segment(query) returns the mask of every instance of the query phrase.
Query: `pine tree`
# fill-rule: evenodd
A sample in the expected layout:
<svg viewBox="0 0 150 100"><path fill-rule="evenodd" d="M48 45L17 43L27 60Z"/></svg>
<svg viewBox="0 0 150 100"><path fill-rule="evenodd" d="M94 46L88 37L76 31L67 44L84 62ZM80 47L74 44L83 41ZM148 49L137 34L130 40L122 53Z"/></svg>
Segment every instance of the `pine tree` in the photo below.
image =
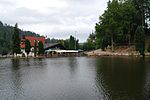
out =
<svg viewBox="0 0 150 100"><path fill-rule="evenodd" d="M30 53L31 49L30 41L27 39L25 42L25 51L27 54L28 55Z"/></svg>
<svg viewBox="0 0 150 100"><path fill-rule="evenodd" d="M72 50L77 50L78 48L78 41L80 40L76 40L76 38L71 35L69 41L69 49Z"/></svg>
<svg viewBox="0 0 150 100"><path fill-rule="evenodd" d="M20 42L19 31L17 23L16 22L14 29L14 33L12 39L13 43L12 50L13 54L19 54L21 51L20 46Z"/></svg>
<svg viewBox="0 0 150 100"><path fill-rule="evenodd" d="M42 42L41 40L38 44L38 53L39 55L44 54L44 47Z"/></svg>
<svg viewBox="0 0 150 100"><path fill-rule="evenodd" d="M145 34L144 30L142 26L138 26L135 33L135 46L137 51L139 51L139 52L143 57L145 55L144 50L145 52Z"/></svg>
<svg viewBox="0 0 150 100"><path fill-rule="evenodd" d="M34 44L34 55L36 58L37 52L37 41L35 39Z"/></svg>

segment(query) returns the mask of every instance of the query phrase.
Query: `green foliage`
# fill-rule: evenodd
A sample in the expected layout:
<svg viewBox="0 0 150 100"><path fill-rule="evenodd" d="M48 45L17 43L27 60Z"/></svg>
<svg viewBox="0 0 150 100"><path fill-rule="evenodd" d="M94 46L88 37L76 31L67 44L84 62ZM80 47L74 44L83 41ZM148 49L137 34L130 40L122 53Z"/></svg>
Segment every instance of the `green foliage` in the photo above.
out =
<svg viewBox="0 0 150 100"><path fill-rule="evenodd" d="M65 40L61 39L53 39L55 38L49 39L51 38L46 39L46 43L59 43L63 45L66 49L71 50L78 50L79 48L79 40L75 38L75 37L71 35L70 38Z"/></svg>
<svg viewBox="0 0 150 100"><path fill-rule="evenodd" d="M106 36L105 35L102 39L101 48L102 50L106 50L104 49L108 47L107 46L111 44L110 41L110 37Z"/></svg>
<svg viewBox="0 0 150 100"><path fill-rule="evenodd" d="M27 54L28 55L30 53L31 49L30 41L27 39L25 42L25 51Z"/></svg>
<svg viewBox="0 0 150 100"><path fill-rule="evenodd" d="M136 8L138 13L137 18L139 21L138 20L138 25L145 26L143 27L147 29L149 27L147 27L150 21L149 18L150 20L150 12L149 14L150 10L150 0L133 0L133 3L135 7Z"/></svg>
<svg viewBox="0 0 150 100"><path fill-rule="evenodd" d="M41 40L38 44L38 53L39 55L44 54L44 46Z"/></svg>
<svg viewBox="0 0 150 100"><path fill-rule="evenodd" d="M0 20L0 54L4 53L2 52L7 52L4 54L9 53L11 53L13 50L13 41L12 40L14 31L14 27L10 26L11 25L3 24ZM30 36L34 36L36 37L41 36L33 32L27 31L25 31L18 29L19 31L19 37L22 37L23 35Z"/></svg>
<svg viewBox="0 0 150 100"><path fill-rule="evenodd" d="M71 35L69 39L63 40L59 40L59 44L60 42L66 49L73 50L78 50L79 48L79 40L74 37Z"/></svg>
<svg viewBox="0 0 150 100"><path fill-rule="evenodd" d="M75 38L72 36L70 36L69 43L69 49L71 50L75 49Z"/></svg>
<svg viewBox="0 0 150 100"><path fill-rule="evenodd" d="M9 32L13 33L13 28L12 30L9 30L9 29L10 28L5 26L5 24L4 26L2 22L0 22L0 54L5 54L11 51L11 46L12 42L11 44L12 37L13 36L9 34ZM6 31L8 30L10 31Z"/></svg>
<svg viewBox="0 0 150 100"><path fill-rule="evenodd" d="M95 29L96 41L96 47L99 47L103 49L109 45L112 44L113 47L113 44L118 45L124 45L129 44L129 45L134 43L135 37L135 32L137 28L139 25L144 27L144 29L148 35L148 32L150 32L150 11L150 1L148 0L111 0L113 1L109 1L108 4L107 8L103 14L99 17L99 21L100 22L96 23ZM109 42L110 42L111 40L111 43L106 43ZM106 37L107 35L107 39Z"/></svg>
<svg viewBox="0 0 150 100"><path fill-rule="evenodd" d="M37 52L37 41L35 39L34 44L34 55L36 58Z"/></svg>
<svg viewBox="0 0 150 100"><path fill-rule="evenodd" d="M148 52L150 52L150 43L147 49Z"/></svg>
<svg viewBox="0 0 150 100"><path fill-rule="evenodd" d="M95 34L93 33L91 33L88 38L86 43L83 44L83 50L89 51L92 50L96 49L96 43Z"/></svg>
<svg viewBox="0 0 150 100"><path fill-rule="evenodd" d="M20 42L19 31L17 23L16 24L14 28L14 33L12 38L13 44L13 48L12 46L13 55L14 53L19 54L21 51L20 46Z"/></svg>
<svg viewBox="0 0 150 100"><path fill-rule="evenodd" d="M136 29L135 36L135 44L136 50L140 52L140 54L144 56L145 46L145 34L144 30L142 26L140 26Z"/></svg>
<svg viewBox="0 0 150 100"><path fill-rule="evenodd" d="M67 39L62 41L64 42L62 43L63 45L66 49L69 49L69 41L71 40Z"/></svg>
<svg viewBox="0 0 150 100"><path fill-rule="evenodd" d="M46 41L46 43L57 43L61 41L62 40L51 38L53 39L47 38Z"/></svg>

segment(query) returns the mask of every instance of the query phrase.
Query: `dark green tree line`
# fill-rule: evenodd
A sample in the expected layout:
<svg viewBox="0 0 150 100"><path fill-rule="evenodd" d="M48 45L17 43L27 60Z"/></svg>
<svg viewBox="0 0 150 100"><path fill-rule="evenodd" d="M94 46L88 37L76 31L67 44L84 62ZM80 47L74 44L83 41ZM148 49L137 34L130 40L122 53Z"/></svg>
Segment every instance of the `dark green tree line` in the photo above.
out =
<svg viewBox="0 0 150 100"><path fill-rule="evenodd" d="M19 31L17 23L16 24L14 28L14 33L12 38L13 42L12 40L13 44L12 45L12 50L13 54L20 54L21 52L20 46L20 42Z"/></svg>
<svg viewBox="0 0 150 100"><path fill-rule="evenodd" d="M27 53L27 57L28 55L31 51L31 47L30 42L27 38L25 41L25 52Z"/></svg>
<svg viewBox="0 0 150 100"><path fill-rule="evenodd" d="M12 38L13 40L14 27L6 24L3 24L0 20L0 54L5 54L13 52L13 41ZM24 31L18 28L19 33L19 37L23 37L23 35L30 36L32 36L39 37L40 35L30 31Z"/></svg>
<svg viewBox="0 0 150 100"><path fill-rule="evenodd" d="M36 58L37 52L37 41L35 39L34 44L34 55Z"/></svg>
<svg viewBox="0 0 150 100"><path fill-rule="evenodd" d="M137 37L135 37L136 31L139 26L141 26L144 28L145 34L149 34L150 30L150 5L150 1L148 0L111 0L113 1L109 1L108 4L107 8L103 14L99 17L99 21L100 22L96 23L95 29L96 43L96 47L99 47L103 49L107 47L109 45L111 45L113 52L114 45L128 45L135 44L135 41ZM141 41L143 41L142 39Z"/></svg>
<svg viewBox="0 0 150 100"><path fill-rule="evenodd" d="M78 50L79 48L79 40L75 38L75 37L71 35L69 39L63 40L59 40L59 44L60 42L66 49L71 50Z"/></svg>
<svg viewBox="0 0 150 100"><path fill-rule="evenodd" d="M41 40L38 44L38 55L44 54L44 46Z"/></svg>
<svg viewBox="0 0 150 100"><path fill-rule="evenodd" d="M138 50L140 54L144 56L145 54L144 55L145 47L145 32L143 28L143 26L139 26L136 31L135 34L135 45L137 52Z"/></svg>

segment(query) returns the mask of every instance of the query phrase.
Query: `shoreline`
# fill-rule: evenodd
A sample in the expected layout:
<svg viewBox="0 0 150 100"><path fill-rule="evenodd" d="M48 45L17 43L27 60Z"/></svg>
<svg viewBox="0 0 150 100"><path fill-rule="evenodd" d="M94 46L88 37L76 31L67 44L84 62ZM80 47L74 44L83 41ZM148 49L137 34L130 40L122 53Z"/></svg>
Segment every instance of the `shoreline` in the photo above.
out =
<svg viewBox="0 0 150 100"><path fill-rule="evenodd" d="M95 57L110 56L117 56L115 57L119 56L122 57L120 56L125 57L130 57L128 56L137 57L143 57L140 55L141 54L136 51L132 52L134 51L130 52L118 52L114 51L116 52L107 51L103 51L99 49L98 50L88 51L83 52L83 55L81 56L58 56L50 57L44 56L30 57L32 56L26 57L13 57L12 55L4 56L0 56L0 59L10 58L13 59L29 59L34 58L32 59L45 58L52 58L67 57L85 57L83 56L91 57ZM145 53L145 57L150 57L150 53L146 52Z"/></svg>
<svg viewBox="0 0 150 100"><path fill-rule="evenodd" d="M103 51L99 49L97 50L90 51L83 53L87 56L99 56L97 57L102 56L137 56L135 57L140 56L141 56L140 53L136 52L138 51L126 52L119 52L113 51L115 52L107 51ZM145 51L145 56L150 56L150 53L146 52Z"/></svg>

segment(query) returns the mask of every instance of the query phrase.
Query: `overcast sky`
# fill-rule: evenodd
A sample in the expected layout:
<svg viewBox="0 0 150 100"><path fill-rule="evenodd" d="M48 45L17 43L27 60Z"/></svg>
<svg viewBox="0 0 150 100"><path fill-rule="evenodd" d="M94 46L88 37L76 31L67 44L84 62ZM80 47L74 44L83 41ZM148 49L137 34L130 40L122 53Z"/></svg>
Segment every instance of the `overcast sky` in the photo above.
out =
<svg viewBox="0 0 150 100"><path fill-rule="evenodd" d="M80 41L81 42L86 41L87 38L94 28L96 22L98 22L99 15L103 13L106 8L106 7L108 0L0 0L0 20L4 23L6 23L14 26L17 21L18 24L20 29L32 31L39 34L44 35L46 35L51 38L62 38L64 39L69 38L70 35L74 35L74 37L76 32L76 36Z"/></svg>

